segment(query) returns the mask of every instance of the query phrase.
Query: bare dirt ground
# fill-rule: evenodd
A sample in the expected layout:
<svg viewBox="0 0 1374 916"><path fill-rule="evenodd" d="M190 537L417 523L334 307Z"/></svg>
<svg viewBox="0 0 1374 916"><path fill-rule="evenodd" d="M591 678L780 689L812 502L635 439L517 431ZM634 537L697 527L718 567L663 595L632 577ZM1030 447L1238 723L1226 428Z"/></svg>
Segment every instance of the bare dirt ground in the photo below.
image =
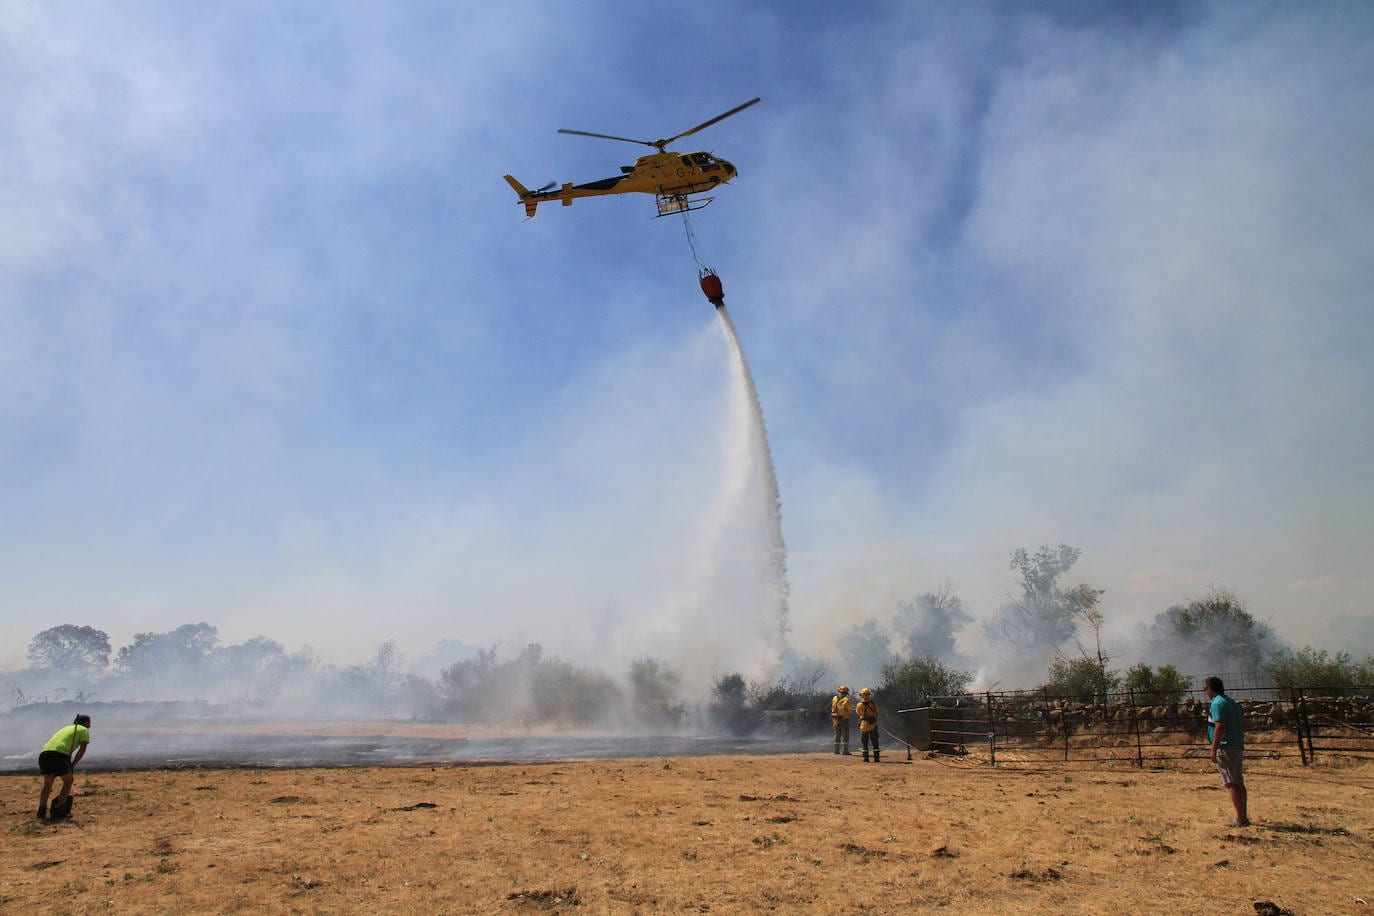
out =
<svg viewBox="0 0 1374 916"><path fill-rule="evenodd" d="M571 913L749 912L890 913L940 908L983 913L1252 913L1264 901L1296 913L1374 913L1374 763L1301 766L1295 759L1257 760L1248 774L1253 828L1229 828L1230 808L1215 771L1205 760L1154 767L990 768L968 758L916 759L888 750L879 766L827 753L611 760L474 766L439 763L409 767L278 769L156 769L78 773L73 820L46 824L34 818L40 780L33 775L0 775L0 911L20 913L302 912Z"/></svg>

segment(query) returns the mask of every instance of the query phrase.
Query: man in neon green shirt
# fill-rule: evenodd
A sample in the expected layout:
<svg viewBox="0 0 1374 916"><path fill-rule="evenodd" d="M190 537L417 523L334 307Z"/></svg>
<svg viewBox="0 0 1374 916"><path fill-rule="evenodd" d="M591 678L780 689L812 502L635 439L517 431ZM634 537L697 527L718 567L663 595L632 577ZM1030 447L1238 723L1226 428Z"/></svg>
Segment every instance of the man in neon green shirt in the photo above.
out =
<svg viewBox="0 0 1374 916"><path fill-rule="evenodd" d="M65 809L70 799L75 765L84 757L90 740L91 717L85 714L76 716L73 724L58 730L46 744L39 755L39 768L44 780L37 816L40 820L48 817L48 802L55 779L61 777L62 789L53 805L53 812Z"/></svg>

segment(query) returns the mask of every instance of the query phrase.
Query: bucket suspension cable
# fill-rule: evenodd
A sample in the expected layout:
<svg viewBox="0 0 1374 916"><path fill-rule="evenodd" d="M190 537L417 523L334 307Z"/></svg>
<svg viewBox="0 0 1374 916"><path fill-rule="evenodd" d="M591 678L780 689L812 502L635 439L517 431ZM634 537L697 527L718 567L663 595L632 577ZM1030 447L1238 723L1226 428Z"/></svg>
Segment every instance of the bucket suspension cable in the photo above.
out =
<svg viewBox="0 0 1374 916"><path fill-rule="evenodd" d="M691 226L687 210L682 212L684 228L699 274L707 269L703 263L698 251L697 243L695 235Z"/></svg>
<svg viewBox="0 0 1374 916"><path fill-rule="evenodd" d="M683 211L683 221L685 230L695 263L698 269L698 275L703 293L711 303L719 309L724 307L723 288L719 277L712 268L704 264L699 252L696 239L686 212Z"/></svg>

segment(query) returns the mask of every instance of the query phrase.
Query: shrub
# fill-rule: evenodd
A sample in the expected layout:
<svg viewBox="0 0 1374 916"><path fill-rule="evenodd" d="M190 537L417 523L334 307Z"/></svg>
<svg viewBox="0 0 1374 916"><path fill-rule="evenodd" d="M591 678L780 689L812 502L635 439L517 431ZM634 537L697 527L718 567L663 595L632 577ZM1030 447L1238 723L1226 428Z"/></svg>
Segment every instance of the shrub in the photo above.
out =
<svg viewBox="0 0 1374 916"><path fill-rule="evenodd" d="M751 733L759 722L759 713L747 701L745 680L739 673L731 673L723 676L716 681L712 689L712 700L708 707L708 717L713 726L736 735L741 735Z"/></svg>
<svg viewBox="0 0 1374 916"><path fill-rule="evenodd" d="M630 701L635 718L642 724L649 727L676 727L681 725L686 709L679 697L680 675L657 658L639 658L632 661L628 675L630 687Z"/></svg>
<svg viewBox="0 0 1374 916"><path fill-rule="evenodd" d="M1107 669L1104 662L1095 657L1074 659L1055 659L1049 670L1049 680L1039 687L1040 691L1048 696L1076 698L1084 702L1105 702L1108 694L1120 687L1121 679L1119 673Z"/></svg>
<svg viewBox="0 0 1374 916"><path fill-rule="evenodd" d="M1190 680L1172 665L1163 665L1156 669L1147 664L1141 663L1132 667L1126 672L1124 685L1126 689L1134 691L1136 700L1143 703L1156 705L1178 702L1186 696L1191 687Z"/></svg>
<svg viewBox="0 0 1374 916"><path fill-rule="evenodd" d="M972 672L956 669L946 665L933 655L918 655L905 658L899 657L883 666L880 693L892 710L927 705L932 697L958 696L966 693L974 677Z"/></svg>
<svg viewBox="0 0 1374 916"><path fill-rule="evenodd" d="M747 692L747 701L750 706L760 711L775 710L824 709L828 717L830 692L817 689L817 678L809 678L805 682L784 677L776 681L765 683L750 683Z"/></svg>
<svg viewBox="0 0 1374 916"><path fill-rule="evenodd" d="M1325 650L1316 650L1307 645L1296 653L1286 650L1276 654L1266 667L1276 686L1281 688L1304 687L1322 687L1347 688L1374 684L1374 657L1368 657L1362 662L1354 662L1348 652L1337 652L1333 657Z"/></svg>

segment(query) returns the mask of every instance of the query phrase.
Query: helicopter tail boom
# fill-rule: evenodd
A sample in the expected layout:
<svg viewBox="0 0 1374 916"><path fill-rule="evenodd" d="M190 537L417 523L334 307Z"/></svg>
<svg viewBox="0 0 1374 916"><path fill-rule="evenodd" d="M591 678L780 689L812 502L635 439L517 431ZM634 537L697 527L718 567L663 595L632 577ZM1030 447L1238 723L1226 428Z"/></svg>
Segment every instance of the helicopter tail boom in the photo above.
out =
<svg viewBox="0 0 1374 916"><path fill-rule="evenodd" d="M534 191L527 189L512 176L506 174L505 179L517 193L526 211L527 218L533 218L540 202L558 200L565 206L571 206L574 196L585 196L589 189L595 189L601 193L600 182L576 186L569 182L564 182L557 191L548 190L555 185L552 183ZM621 179L617 178L611 181L618 183ZM583 194L575 193L582 190Z"/></svg>
<svg viewBox="0 0 1374 916"><path fill-rule="evenodd" d="M531 218L535 215L538 203L538 196L536 192L532 192L526 188L511 175L505 175L504 178L517 193L526 210L527 218Z"/></svg>

